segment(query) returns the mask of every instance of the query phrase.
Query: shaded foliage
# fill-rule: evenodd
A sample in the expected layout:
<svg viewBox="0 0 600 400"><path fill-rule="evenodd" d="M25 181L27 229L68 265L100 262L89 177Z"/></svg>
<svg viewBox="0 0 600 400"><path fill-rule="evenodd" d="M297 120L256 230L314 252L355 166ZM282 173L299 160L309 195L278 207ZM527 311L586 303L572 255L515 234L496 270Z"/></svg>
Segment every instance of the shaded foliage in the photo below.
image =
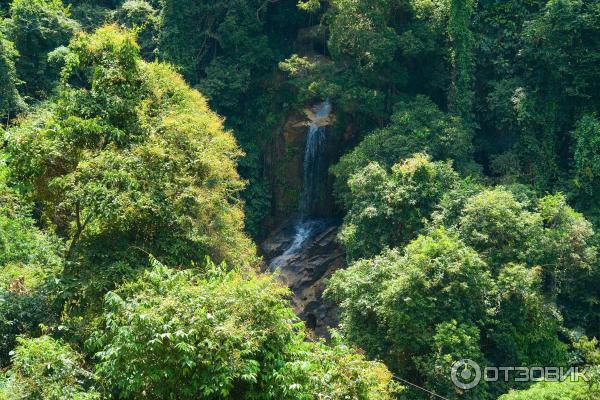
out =
<svg viewBox="0 0 600 400"><path fill-rule="evenodd" d="M77 22L69 18L69 11L60 0L15 0L11 2L10 17L6 22L7 35L14 43L19 55L16 60L17 74L20 80L24 81L23 90L26 95L33 98L43 98L49 95L58 78L60 67L60 60L52 59L51 54L57 47L67 45L74 32L79 28Z"/></svg>
<svg viewBox="0 0 600 400"><path fill-rule="evenodd" d="M17 336L21 334L39 332L39 323L49 324L57 320L59 311L53 301L57 293L52 293L47 281L52 274L59 273L62 267L62 260L60 256L61 244L57 239L39 230L31 218L31 209L0 181L0 365L5 366L9 363L9 353L15 346Z"/></svg>
<svg viewBox="0 0 600 400"><path fill-rule="evenodd" d="M17 76L15 65L15 60L18 54L13 43L6 39L5 35L0 30L0 120L10 119L10 116L15 114L24 108L25 105L18 91L18 86L20 82Z"/></svg>
<svg viewBox="0 0 600 400"><path fill-rule="evenodd" d="M350 200L346 200L348 189L347 183L352 175L367 166L369 162L377 162L386 170L413 154L421 152L427 153L435 160L452 160L460 170L469 170L471 152L470 135L460 118L443 112L430 100L422 96L417 96L414 100L400 103L397 107L397 111L392 115L390 124L386 127L369 133L352 151L344 155L337 164L332 167L331 171L336 178L335 189L338 197L347 209Z"/></svg>

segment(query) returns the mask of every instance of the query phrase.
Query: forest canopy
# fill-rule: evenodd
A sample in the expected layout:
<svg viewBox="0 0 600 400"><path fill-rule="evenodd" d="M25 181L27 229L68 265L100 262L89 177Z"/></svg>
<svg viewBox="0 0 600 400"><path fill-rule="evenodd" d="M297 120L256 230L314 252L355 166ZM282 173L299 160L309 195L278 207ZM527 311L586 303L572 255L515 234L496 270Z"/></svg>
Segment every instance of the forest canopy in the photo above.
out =
<svg viewBox="0 0 600 400"><path fill-rule="evenodd" d="M494 400L546 399L593 400L600 397L600 71L600 0L209 0L0 0L0 400L166 399L421 400L432 398ZM482 366L585 368L586 381L485 381L467 390L454 382L455 364L468 359ZM273 272L268 241L306 254L303 270ZM323 336L299 310L303 306L334 313ZM301 215L307 177L319 177L313 187L314 215ZM328 231L314 239L313 226L327 226ZM291 274L302 283L285 287ZM318 245L302 248L306 237ZM306 277L320 272L316 284ZM321 142L309 141L311 131Z"/></svg>

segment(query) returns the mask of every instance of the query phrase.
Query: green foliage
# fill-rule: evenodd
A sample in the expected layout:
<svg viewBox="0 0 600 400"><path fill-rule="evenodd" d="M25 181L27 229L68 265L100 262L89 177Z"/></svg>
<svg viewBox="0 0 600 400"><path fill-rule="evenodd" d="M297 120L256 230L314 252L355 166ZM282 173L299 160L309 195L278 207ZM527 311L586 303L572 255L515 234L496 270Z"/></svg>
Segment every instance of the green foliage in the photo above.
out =
<svg viewBox="0 0 600 400"><path fill-rule="evenodd" d="M14 352L12 359L12 366L5 375L5 381L0 383L0 398L4 400L14 400L26 398L33 400L91 400L100 398L99 393L89 387L93 380L93 375L84 368L82 356L74 351L70 346L47 336L43 336L35 339L18 338L19 345Z"/></svg>
<svg viewBox="0 0 600 400"><path fill-rule="evenodd" d="M0 177L0 265L4 267L22 265L36 267L55 268L62 263L58 255L57 242L46 234L41 232L35 225L30 216L32 210L18 196L14 191L8 188Z"/></svg>
<svg viewBox="0 0 600 400"><path fill-rule="evenodd" d="M358 261L348 269L335 273L325 293L340 305L343 331L348 338L366 350L369 355L382 357L392 371L400 372L405 379L425 383L426 388L440 390L442 395L450 395L457 389L448 381L449 369L453 362L469 356L481 359L479 347L479 331L476 327L486 316L490 292L493 287L492 278L484 263L476 252L466 246L455 236L439 229L428 236L421 236L407 246L402 254L394 250L372 259ZM436 360L436 351L442 340L442 332L449 329L461 337ZM442 363L443 367L444 383L431 374L430 365ZM467 347L475 350L470 353L462 346L462 342L468 343ZM476 399L479 392L472 392Z"/></svg>
<svg viewBox="0 0 600 400"><path fill-rule="evenodd" d="M321 17L321 24L312 26L299 32L297 41L302 47L300 56L314 57L322 65L299 79L295 77L288 82L299 91L298 100L304 102L320 98L329 98L338 106L336 111L355 132L360 133L384 126L388 120L394 104L416 94L427 95L444 105L449 82L448 73L447 51L444 47L448 39L443 22L448 13L446 3L419 1L400 2L396 1L333 0L327 2L311 1L299 1L299 8ZM307 31L312 39L307 44ZM322 49L324 41L328 49ZM322 58L321 53L330 58Z"/></svg>
<svg viewBox="0 0 600 400"><path fill-rule="evenodd" d="M577 71L577 65L569 66L571 57L584 61L586 57L579 54L581 50L575 43L582 27L579 20L582 15L577 10L582 4L577 1L549 1L536 18L525 25L524 33L525 43L522 50L529 67L537 71L526 77L528 81L525 91L524 112L524 127L527 133L518 145L525 157L530 156L529 163L535 171L536 178L548 186L566 167L560 158L560 148L573 121L574 106L582 101L580 89L571 85L585 84L585 79L574 81L571 73ZM549 100L544 98L550 96Z"/></svg>
<svg viewBox="0 0 600 400"><path fill-rule="evenodd" d="M255 144L249 143L244 143L245 156L240 159L238 165L238 169L242 177L246 179L248 183L245 189L242 193L244 204L245 226L247 232L254 238L262 237L266 234L263 222L270 215L271 207L271 196L269 183L264 175L263 167L264 163L261 157L261 150Z"/></svg>
<svg viewBox="0 0 600 400"><path fill-rule="evenodd" d="M157 51L159 27L160 21L158 17L157 12L149 3L143 0L129 0L124 2L121 6L115 13L115 19L123 26L129 29L133 29L137 31L137 40L141 49L141 55L146 59L153 59Z"/></svg>
<svg viewBox="0 0 600 400"><path fill-rule="evenodd" d="M534 230L539 226L531 215L525 210L523 205L507 189L497 188L484 191L468 199L462 210L458 223L460 232L465 241L480 253L486 256L490 263L496 270L509 261L518 262L524 261L528 257L527 250L532 245L526 242L537 239L539 233Z"/></svg>
<svg viewBox="0 0 600 400"><path fill-rule="evenodd" d="M294 53L290 58L279 63L279 68L283 71L287 72L290 76L294 77L299 76L303 76L315 70L316 66L314 62L313 64L307 57L302 57Z"/></svg>
<svg viewBox="0 0 600 400"><path fill-rule="evenodd" d="M449 9L448 30L448 34L450 41L450 56L452 68L452 84L450 88L448 101L450 110L463 118L467 122L471 121L473 102L473 78L474 62L473 58L474 36L470 29L472 15L474 11L475 3L473 0L451 0Z"/></svg>
<svg viewBox="0 0 600 400"><path fill-rule="evenodd" d="M552 101L562 101L561 96L567 96L576 101L585 99L598 88L598 72L593 66L599 62L600 29L598 25L598 1L585 2L578 0L549 0L537 17L527 24L524 33L526 42L524 50L530 66L542 68L534 73L535 84L546 90L552 90L558 96Z"/></svg>
<svg viewBox="0 0 600 400"><path fill-rule="evenodd" d="M84 31L91 32L110 21L111 20L114 9L119 2L110 0L67 0L66 2L68 5L71 17L76 20Z"/></svg>
<svg viewBox="0 0 600 400"><path fill-rule="evenodd" d="M190 272L176 272L159 265L138 280L125 285L115 292L106 295L103 329L95 333L89 343L99 349L97 372L105 384L117 390L120 398L187 399L202 397L208 399L312 399L327 395L334 399L391 399L391 375L380 364L366 362L347 347L339 346L330 348L318 343L308 344L287 301L288 290L269 277L245 276L237 272L228 272L210 263L208 276L201 277Z"/></svg>
<svg viewBox="0 0 600 400"><path fill-rule="evenodd" d="M494 311L494 317L487 326L486 334L489 347L486 352L493 365L537 365L560 366L565 365L567 361L566 357L567 347L559 338L557 334L561 328L561 320L556 309L552 304L548 304L541 290L542 281L539 267L531 269L524 265L509 263L502 268L498 275L496 282L496 293L497 305ZM502 386L494 388L496 393L501 392Z"/></svg>
<svg viewBox="0 0 600 400"><path fill-rule="evenodd" d="M598 341L595 339L590 340L585 336L573 344L576 351L581 358L583 364L579 371L581 375L573 375L565 378L563 382L540 382L533 385L528 390L516 391L512 391L500 397L499 400L519 400L535 398L535 399L548 400L558 399L563 400L592 400L597 399L600 394L600 352L598 349Z"/></svg>
<svg viewBox="0 0 600 400"><path fill-rule="evenodd" d="M585 375L587 379L588 393L589 398L597 397L600 393L600 348L598 345L598 340L595 338L590 339L584 336L574 343L574 347L587 369Z"/></svg>
<svg viewBox="0 0 600 400"><path fill-rule="evenodd" d="M392 376L384 364L365 360L365 356L357 354L357 350L342 342L338 335L334 332L333 343L328 345L313 342L298 344L298 349L293 352L299 355L291 362L286 365L285 372L291 382L296 381L302 389L293 394L294 398L309 399L331 398L337 400L343 400L349 398L371 400L393 400L404 389L392 380Z"/></svg>
<svg viewBox="0 0 600 400"><path fill-rule="evenodd" d="M48 58L49 54L60 46L66 45L73 34L78 28L77 22L69 18L69 11L60 0L13 0L10 9L10 18L7 24L8 36L14 43L19 55L16 61L17 75L24 83L23 88L28 97L42 98L47 96L57 81L60 70L60 66Z"/></svg>
<svg viewBox="0 0 600 400"><path fill-rule="evenodd" d="M573 155L568 152L574 138L570 135L582 113L597 112L599 104L594 95L598 90L598 74L593 65L597 64L600 53L599 40L597 1L557 0L548 2L532 1L503 7L502 14L512 11L518 15L517 21L508 31L498 32L486 51L496 47L496 43L503 42L501 56L480 68L492 84L488 100L492 111L489 132L482 132L492 153L503 153L493 147L505 150L514 150L518 156L523 181L534 183L538 188L546 190L570 189L568 174L572 168ZM492 12L500 9L492 8L485 21L493 26L502 26Z"/></svg>
<svg viewBox="0 0 600 400"><path fill-rule="evenodd" d="M517 384L481 385L471 392L458 391L449 380L452 362L466 357L492 365L567 365L567 338L599 334L600 271L597 237L600 136L600 1L594 0L449 0L302 0L298 1L188 0L0 0L0 337L0 368L7 367L18 336L55 332L79 344L91 333L107 398L390 399L396 389L385 366L365 359L382 358L401 376L449 398L496 398ZM331 345L309 341L287 304L288 293L271 279L248 272L255 259L253 246L243 231L262 238L271 212L270 182L278 182L270 151L290 153L271 144L290 111L327 98L334 104L336 126L330 133L341 145L330 153L337 197L346 215L340 236L352 266L333 275L328 293L341 307L343 337L366 351L366 358L335 334ZM46 337L21 340L11 369L0 381L0 398L98 398L82 360L69 346ZM500 398L597 399L597 376L591 384L541 383ZM595 340L573 343L570 360L599 368ZM205 263L205 257L241 267L233 272ZM148 253L183 273L158 266L149 271ZM98 299L128 281L106 297L104 315ZM109 21L119 24L84 35ZM171 61L173 66L142 61L156 59ZM22 97L33 105L28 115Z"/></svg>
<svg viewBox="0 0 600 400"><path fill-rule="evenodd" d="M567 204L564 195L549 195L539 201L537 209L541 217L544 228L535 262L543 267L546 291L553 295L564 312L565 318L571 325L584 327L593 332L600 317L597 307L600 292L594 282L600 277L600 266L598 262L598 249L594 231L590 222L585 219L583 215L575 211Z"/></svg>
<svg viewBox="0 0 600 400"><path fill-rule="evenodd" d="M456 224L461 215L463 209L471 197L485 190L486 186L480 182L468 177L457 182L451 189L444 193L433 213L431 215L431 223L435 226L452 226Z"/></svg>
<svg viewBox="0 0 600 400"><path fill-rule="evenodd" d="M60 310L51 302L57 293L50 293L42 288L31 287L29 283L25 288L26 292L18 293L8 289L9 285L3 285L0 290L0 366L5 367L10 363L10 354L14 349L19 335L28 334L37 335L41 333L40 325L53 325L58 319ZM32 274L35 280L40 275L27 271L20 271L18 277L12 280L9 284L19 283L21 278L26 284L33 280Z"/></svg>
<svg viewBox="0 0 600 400"><path fill-rule="evenodd" d="M201 260L211 248L210 254L219 260L245 257L244 250L236 251L246 241L240 233L241 223L239 205L233 198L242 185L235 171L235 158L240 154L230 133L223 130L220 118L208 110L205 99L197 92L189 89L169 67L158 64L146 64L139 59L138 49L130 35L113 27L105 27L95 34L81 36L71 44L66 66L63 71L63 85L56 104L50 104L9 133L8 162L14 179L31 183L33 198L44 205L43 214L62 232L66 231L76 242L79 236L99 237L105 234L126 234L136 231L146 237L146 241L163 235L182 238L178 247L182 258L174 262L182 262L191 252L182 247L186 244L202 250L195 258Z"/></svg>
<svg viewBox="0 0 600 400"><path fill-rule="evenodd" d="M159 63L149 64L142 62L132 34L108 25L91 35L80 35L71 43L62 74L63 79L57 98L42 107L9 132L7 153L10 176L39 207L42 220L68 242L64 255L68 262L64 275L62 296L74 310L84 310L126 277L132 277L146 262L148 253L176 265L189 267L200 264L206 256L247 266L254 261L254 248L243 232L243 211L238 195L244 184L236 172L236 160L241 154L230 132L224 130L221 118L209 110L204 97L187 86L171 67ZM93 319L94 313L90 310L85 317Z"/></svg>
<svg viewBox="0 0 600 400"><path fill-rule="evenodd" d="M446 219L445 225L454 227L464 241L478 251L497 274L507 263L525 263L529 268L540 267L541 286L540 290L551 299L555 300L570 325L591 328L596 321L595 310L597 291L588 283L594 280L598 273L597 258L597 248L591 224L580 214L569 207L564 196L559 194L546 196L533 203L502 187L488 189L460 201L462 209L457 216L455 210L440 210L433 219L443 224L441 215L456 215L455 219ZM448 200L440 202L445 206L457 206Z"/></svg>
<svg viewBox="0 0 600 400"><path fill-rule="evenodd" d="M24 104L18 91L18 86L20 82L17 77L15 66L15 60L18 54L14 47L13 43L7 40L4 35L0 30L0 121L10 118L11 114L14 116L19 111L24 108Z"/></svg>
<svg viewBox="0 0 600 400"><path fill-rule="evenodd" d="M489 188L468 180L457 182L457 175L439 174L435 191L421 180L414 180L408 185L390 185L388 174L376 163L350 178L350 208L341 234L351 257L373 257L356 261L348 270L335 273L325 293L340 305L343 333L352 342L364 348L371 356L382 357L392 370L420 382L426 382L430 389L445 396L455 396L454 387L447 379L453 362L464 357L496 365L567 365L567 345L560 339L564 314L566 326L594 331L598 318L595 310L598 294L594 286L598 272L594 234L590 222L567 205L563 194L549 195L537 200L526 187L518 186ZM412 229L415 214L419 216L420 230L426 227L430 233L415 240L403 249L379 254L383 249L401 244L394 235L420 232ZM399 194L412 194L402 213L393 213L387 208ZM502 383L467 394L479 398L485 394L497 395L508 389ZM426 207L419 198L418 193L434 195ZM421 166L446 165L421 159ZM407 160L406 165L418 165L415 158ZM363 245L376 240L378 247ZM356 255L356 244L365 247Z"/></svg>
<svg viewBox="0 0 600 400"><path fill-rule="evenodd" d="M51 301L53 295L49 293L46 281L49 276L60 271L62 264L60 253L61 247L57 240L42 232L36 227L30 216L30 211L19 198L0 181L0 366L6 366L9 361L8 353L15 347L17 335L35 333L39 332L39 323L49 323L57 318L57 311Z"/></svg>
<svg viewBox="0 0 600 400"><path fill-rule="evenodd" d="M163 58L181 67L183 75L193 84L200 84L202 91L220 107L235 107L243 94L251 87L251 74L262 72L273 56L267 38L262 31L264 22L263 16L270 4L258 0L246 1L230 0L218 3L207 1L185 1L162 0L160 43L161 54Z"/></svg>
<svg viewBox="0 0 600 400"><path fill-rule="evenodd" d="M426 220L444 193L450 189L459 178L448 162L431 162L427 155L418 154L393 166L390 175L377 163L371 164L351 176L348 183L350 190L348 209L340 235L341 242L345 247L349 260L374 256L387 247L395 247L406 243L415 237L423 228Z"/></svg>
<svg viewBox="0 0 600 400"><path fill-rule="evenodd" d="M398 43L398 38L394 29L388 26L387 20L390 16L393 2L388 0L367 1L363 0L331 0L330 5L329 27L330 31L328 46L334 58L338 59L345 63L351 63L358 71L367 72L382 64L391 63Z"/></svg>
<svg viewBox="0 0 600 400"><path fill-rule="evenodd" d="M347 207L350 201L347 197L347 187L350 176L365 167L371 162L377 162L386 169L415 153L424 152L432 156L433 160L453 160L459 170L466 170L471 160L471 149L470 136L459 118L443 112L430 100L423 96L417 96L413 101L400 103L397 107L397 111L392 115L390 124L385 128L373 132L367 135L359 145L346 155L331 169L336 178L335 188L340 201Z"/></svg>
<svg viewBox="0 0 600 400"><path fill-rule="evenodd" d="M568 378L565 382L541 382L534 384L529 390L513 391L500 397L499 400L527 400L531 399L542 400L552 400L556 399L565 400L591 400L592 398L587 395L586 386L584 382L571 382Z"/></svg>
<svg viewBox="0 0 600 400"><path fill-rule="evenodd" d="M289 51L300 24L294 2L276 2L257 0L248 1L232 0L223 1L161 0L160 8L159 54L161 58L175 64L189 83L200 90L209 100L212 108L219 113L226 116L226 127L234 130L237 140L247 156L240 164L239 173L248 182L247 191L243 194L248 220L247 229L255 237L265 234L263 221L270 213L270 196L268 170L263 151L268 146L270 138L269 134L286 111L284 103L292 97L290 91L281 91L273 72L281 54Z"/></svg>
<svg viewBox="0 0 600 400"><path fill-rule="evenodd" d="M596 198L600 186L600 161L598 154L600 154L600 120L593 114L591 115L584 115L578 122L572 134L575 143L573 159L574 160L573 175L574 196L581 204L582 208L589 210L595 221L599 217L596 210L597 206Z"/></svg>
<svg viewBox="0 0 600 400"><path fill-rule="evenodd" d="M455 320L438 324L432 342L432 347L436 351L416 358L415 363L424 375L431 388L437 393L443 393L446 397L459 396L466 399L480 399L485 392L486 383L482 382L478 387L463 394L460 390L456 389L450 378L453 364L458 360L466 357L477 362L483 362L484 358L479 347L480 331L476 326L469 324L460 324Z"/></svg>
<svg viewBox="0 0 600 400"><path fill-rule="evenodd" d="M194 398L199 395L208 398L253 397L271 380L282 350L294 335L292 327L294 316L284 300L288 292L268 279L246 280L236 272L226 276L201 279L187 273L175 273L162 267L145 274L140 280L124 286L119 291L106 295L105 327L94 341L100 350L98 372L107 384L118 389L124 398L139 398L145 393L155 398Z"/></svg>
<svg viewBox="0 0 600 400"><path fill-rule="evenodd" d="M447 397L457 397L460 391L449 380L451 368L454 362L466 358L473 359L481 365L565 365L567 346L559 340L560 320L552 306L547 304L540 290L541 280L538 270L532 270L522 265L507 264L497 276L493 270L475 250L467 245L454 233L441 228L416 239L405 247L404 251L392 250L370 259L358 260L347 269L334 273L325 294L339 304L341 311L341 324L344 335L350 340L365 349L370 356L381 357L393 371L414 382L424 382L425 387ZM476 399L484 397L486 393L501 392L502 387L488 388L482 385L462 395Z"/></svg>
<svg viewBox="0 0 600 400"><path fill-rule="evenodd" d="M320 0L299 0L298 2L298 6L301 10L311 12L315 12L319 11L321 7Z"/></svg>

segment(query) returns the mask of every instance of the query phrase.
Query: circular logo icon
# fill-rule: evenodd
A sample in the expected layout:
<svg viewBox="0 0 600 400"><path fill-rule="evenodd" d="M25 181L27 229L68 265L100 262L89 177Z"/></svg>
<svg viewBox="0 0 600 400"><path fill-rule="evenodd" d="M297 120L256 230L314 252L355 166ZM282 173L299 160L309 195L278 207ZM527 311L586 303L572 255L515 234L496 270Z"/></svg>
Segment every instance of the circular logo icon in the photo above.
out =
<svg viewBox="0 0 600 400"><path fill-rule="evenodd" d="M475 361L469 359L465 359L455 362L452 367L451 375L452 383L459 388L466 390L472 389L478 385L481 379L481 370L479 366Z"/></svg>

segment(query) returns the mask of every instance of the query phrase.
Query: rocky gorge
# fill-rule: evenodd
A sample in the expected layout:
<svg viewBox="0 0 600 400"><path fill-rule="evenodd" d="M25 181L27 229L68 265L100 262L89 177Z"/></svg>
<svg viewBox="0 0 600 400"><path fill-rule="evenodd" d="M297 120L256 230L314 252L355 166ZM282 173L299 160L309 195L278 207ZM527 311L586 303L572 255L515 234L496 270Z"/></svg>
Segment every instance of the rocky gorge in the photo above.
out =
<svg viewBox="0 0 600 400"><path fill-rule="evenodd" d="M334 305L322 298L326 280L338 269L345 267L345 253L337 241L337 236L340 220L336 218L331 199L331 184L327 169L338 144L329 131L335 118L329 100L305 109L301 113L292 113L275 138L272 155L280 159L282 182L274 180L274 214L280 221L259 247L266 261L267 269L277 273L279 278L293 291L293 305L297 313L317 336L328 337L328 328L338 325Z"/></svg>

